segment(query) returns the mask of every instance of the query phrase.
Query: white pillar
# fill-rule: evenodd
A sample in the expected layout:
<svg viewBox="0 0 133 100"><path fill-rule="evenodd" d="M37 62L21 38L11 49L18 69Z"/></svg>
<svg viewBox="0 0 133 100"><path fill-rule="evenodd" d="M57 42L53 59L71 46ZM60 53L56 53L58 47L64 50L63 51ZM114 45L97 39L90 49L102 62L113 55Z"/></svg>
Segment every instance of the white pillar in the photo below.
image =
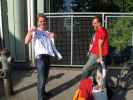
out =
<svg viewBox="0 0 133 100"><path fill-rule="evenodd" d="M34 26L35 22L35 15L34 11L35 13L34 8L34 2L36 1L32 0L27 0L27 11L28 23L28 27L27 31L30 27ZM34 51L33 44L32 42L29 46L29 59L32 63L33 65L34 63Z"/></svg>
<svg viewBox="0 0 133 100"><path fill-rule="evenodd" d="M3 31L2 20L2 4L1 6L2 2L1 0L0 1L0 35L1 41L0 39L1 45L1 47L4 48L4 44L3 39L4 39L3 35Z"/></svg>

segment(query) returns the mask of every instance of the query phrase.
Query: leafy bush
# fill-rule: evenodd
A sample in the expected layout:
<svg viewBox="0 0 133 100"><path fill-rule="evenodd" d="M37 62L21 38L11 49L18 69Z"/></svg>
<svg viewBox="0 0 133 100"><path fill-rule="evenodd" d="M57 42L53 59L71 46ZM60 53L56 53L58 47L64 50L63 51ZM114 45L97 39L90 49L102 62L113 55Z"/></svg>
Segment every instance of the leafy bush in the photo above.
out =
<svg viewBox="0 0 133 100"><path fill-rule="evenodd" d="M109 24L110 28L109 29L110 44L112 47L116 47L117 52L119 52L125 48L129 45L131 44L133 29L133 18L131 18L125 17L127 18L123 18L112 20L112 23Z"/></svg>

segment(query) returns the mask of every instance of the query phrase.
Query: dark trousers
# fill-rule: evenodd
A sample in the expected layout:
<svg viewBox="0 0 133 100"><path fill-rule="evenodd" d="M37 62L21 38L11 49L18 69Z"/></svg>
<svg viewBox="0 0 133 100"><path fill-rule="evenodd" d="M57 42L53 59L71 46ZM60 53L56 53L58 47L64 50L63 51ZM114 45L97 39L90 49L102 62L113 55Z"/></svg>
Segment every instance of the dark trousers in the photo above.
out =
<svg viewBox="0 0 133 100"><path fill-rule="evenodd" d="M42 54L41 56L40 54L36 60L37 74L38 72L37 77L37 88L38 96L38 100L46 100L46 98L45 87L48 76L49 70L49 63L50 65L49 56L48 55Z"/></svg>

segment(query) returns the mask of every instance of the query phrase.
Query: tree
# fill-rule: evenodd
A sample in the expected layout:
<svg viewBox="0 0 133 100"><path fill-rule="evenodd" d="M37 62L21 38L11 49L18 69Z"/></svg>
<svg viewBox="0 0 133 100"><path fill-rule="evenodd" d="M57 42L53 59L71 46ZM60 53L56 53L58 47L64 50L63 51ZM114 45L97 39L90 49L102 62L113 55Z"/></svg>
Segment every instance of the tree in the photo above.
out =
<svg viewBox="0 0 133 100"><path fill-rule="evenodd" d="M112 47L116 47L117 51L119 52L125 48L129 45L131 44L131 39L133 38L131 38L133 30L133 24L132 26L133 22L133 18L122 18L113 20L112 19L112 23L108 26L110 26L109 30L110 36L110 43Z"/></svg>
<svg viewBox="0 0 133 100"><path fill-rule="evenodd" d="M133 1L131 0L113 0L114 4L119 7L121 13L122 12L132 12L133 10Z"/></svg>

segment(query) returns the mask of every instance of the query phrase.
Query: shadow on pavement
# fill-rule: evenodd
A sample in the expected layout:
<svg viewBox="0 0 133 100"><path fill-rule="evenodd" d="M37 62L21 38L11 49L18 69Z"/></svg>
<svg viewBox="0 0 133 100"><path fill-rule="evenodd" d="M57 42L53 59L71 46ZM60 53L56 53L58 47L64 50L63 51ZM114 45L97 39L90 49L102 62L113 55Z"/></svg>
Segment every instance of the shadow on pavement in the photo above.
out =
<svg viewBox="0 0 133 100"><path fill-rule="evenodd" d="M21 88L21 89L14 91L14 94L17 94L24 91L32 88L36 86L37 84L37 82L35 82L27 86ZM63 76L65 74L63 73L59 73L59 74L51 76L48 78L48 81L50 81L54 79L57 79Z"/></svg>
<svg viewBox="0 0 133 100"><path fill-rule="evenodd" d="M128 100L126 99L127 91L127 90L120 88L119 88L115 90L113 94L115 95L111 96L113 97L108 100Z"/></svg>
<svg viewBox="0 0 133 100"><path fill-rule="evenodd" d="M60 85L55 88L54 88L48 92L49 96L48 99L49 99L57 95L62 92L71 87L75 84L80 81L81 75L80 74L78 75L72 79L65 83Z"/></svg>
<svg viewBox="0 0 133 100"><path fill-rule="evenodd" d="M53 75L49 77L47 82L52 81L50 80L61 78L64 74L65 73L60 73L56 75Z"/></svg>

